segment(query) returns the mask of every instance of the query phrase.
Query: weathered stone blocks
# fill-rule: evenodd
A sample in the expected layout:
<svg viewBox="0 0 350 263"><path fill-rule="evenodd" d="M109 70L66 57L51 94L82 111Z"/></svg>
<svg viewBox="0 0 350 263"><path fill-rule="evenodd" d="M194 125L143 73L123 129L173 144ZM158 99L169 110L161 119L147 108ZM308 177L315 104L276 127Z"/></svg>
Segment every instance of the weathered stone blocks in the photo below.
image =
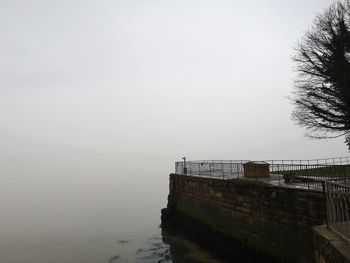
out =
<svg viewBox="0 0 350 263"><path fill-rule="evenodd" d="M235 240L246 246L280 261L287 262L314 262L311 226L324 224L325 218L325 200L322 192L273 186L258 181L240 180L223 180L170 174L170 191L168 208L179 215L185 215L209 227L214 233L218 232L222 235Z"/></svg>

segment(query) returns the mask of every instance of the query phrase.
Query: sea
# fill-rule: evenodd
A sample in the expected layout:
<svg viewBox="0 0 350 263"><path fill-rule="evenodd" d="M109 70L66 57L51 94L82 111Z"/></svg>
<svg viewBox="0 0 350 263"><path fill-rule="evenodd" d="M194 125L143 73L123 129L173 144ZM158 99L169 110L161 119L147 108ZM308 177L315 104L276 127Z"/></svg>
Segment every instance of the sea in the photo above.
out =
<svg viewBox="0 0 350 263"><path fill-rule="evenodd" d="M52 151L37 153L9 156L2 160L0 191L0 263L80 263L157 262L206 262L216 263L223 262L184 235L174 235L161 230L160 223L161 209L166 206L169 187L169 175L174 169L173 158L158 156L139 156L116 154L74 152L63 154Z"/></svg>

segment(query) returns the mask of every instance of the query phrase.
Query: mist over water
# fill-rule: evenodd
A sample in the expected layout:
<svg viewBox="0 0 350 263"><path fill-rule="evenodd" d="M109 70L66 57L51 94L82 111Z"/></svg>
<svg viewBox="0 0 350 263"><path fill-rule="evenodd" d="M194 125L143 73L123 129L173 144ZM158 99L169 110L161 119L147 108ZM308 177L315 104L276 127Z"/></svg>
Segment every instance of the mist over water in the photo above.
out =
<svg viewBox="0 0 350 263"><path fill-rule="evenodd" d="M7 174L2 175L0 207L2 212L0 234L0 261L5 263L16 262L34 263L49 262L112 262L173 262L169 244L163 242L160 226L160 209L166 206L168 190L168 174L173 165L160 157L155 159L148 156L135 156L134 162L129 158L82 154L78 156L71 153L62 154L22 156L21 162L16 161L7 167ZM177 238L173 243L176 253L180 253L181 262L191 262L190 258L211 259L207 262L216 262L208 252L195 252L200 250L186 240ZM193 251L186 261L182 261L189 248ZM177 251L175 247L183 247Z"/></svg>
<svg viewBox="0 0 350 263"><path fill-rule="evenodd" d="M132 240L136 242L153 236L159 232L158 228L160 221L160 209L166 205L167 177L160 169L155 167L152 171L139 169L152 159L139 160L135 166L129 164L120 158L113 158L83 155L78 157L69 153L59 156L28 156L20 162L13 163L7 173L2 175L0 207L2 211L0 241L0 262L107 262L101 260L109 255L108 251L115 253L117 240Z"/></svg>

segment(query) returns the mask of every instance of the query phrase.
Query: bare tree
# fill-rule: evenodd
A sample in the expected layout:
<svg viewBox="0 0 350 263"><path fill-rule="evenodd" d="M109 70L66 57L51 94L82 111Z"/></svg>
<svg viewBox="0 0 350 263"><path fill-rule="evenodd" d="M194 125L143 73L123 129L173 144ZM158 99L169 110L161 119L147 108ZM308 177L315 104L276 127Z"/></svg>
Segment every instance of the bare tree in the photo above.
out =
<svg viewBox="0 0 350 263"><path fill-rule="evenodd" d="M295 90L292 99L295 104L295 108L292 117L298 125L305 127L310 131L306 135L313 138L332 138L346 135L345 140L350 150L350 0L337 1L321 14L317 16L312 27L304 36L298 44L296 48L296 55L292 58L296 64L298 76L295 82Z"/></svg>

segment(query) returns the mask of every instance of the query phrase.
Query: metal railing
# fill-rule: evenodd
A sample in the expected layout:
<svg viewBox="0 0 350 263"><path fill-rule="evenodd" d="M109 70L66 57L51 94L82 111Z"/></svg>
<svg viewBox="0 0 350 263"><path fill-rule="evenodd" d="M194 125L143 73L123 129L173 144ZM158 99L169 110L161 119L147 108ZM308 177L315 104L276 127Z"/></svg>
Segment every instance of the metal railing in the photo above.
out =
<svg viewBox="0 0 350 263"><path fill-rule="evenodd" d="M309 189L311 188L322 189L322 182L325 181L341 182L346 181L350 178L350 165L346 164L342 165L308 164L278 164L274 163L269 165L270 175L276 175L280 183L290 184L303 187Z"/></svg>
<svg viewBox="0 0 350 263"><path fill-rule="evenodd" d="M269 165L270 178L268 182L279 185L285 184L297 186L309 189L313 188L322 189L322 182L326 180L340 183L350 177L350 157L336 157L338 158L333 158L306 160L268 160L261 162L255 162ZM204 177L226 179L240 179L244 174L243 164L251 161L247 160L200 160L198 161L183 161L175 163L175 173Z"/></svg>
<svg viewBox="0 0 350 263"><path fill-rule="evenodd" d="M342 157L326 158L318 159L298 160L266 160L264 161L272 165L274 164L293 165L349 165L350 163L350 156L345 156L347 157Z"/></svg>
<svg viewBox="0 0 350 263"><path fill-rule="evenodd" d="M243 163L248 162L243 160L202 160L204 161L199 161L177 162L175 164L175 173L196 176L213 178L228 179L232 179L236 178L238 179L243 176L244 172L243 167Z"/></svg>
<svg viewBox="0 0 350 263"><path fill-rule="evenodd" d="M340 235L350 241L350 179L341 184L339 183L325 181L323 186L326 199L327 226Z"/></svg>

